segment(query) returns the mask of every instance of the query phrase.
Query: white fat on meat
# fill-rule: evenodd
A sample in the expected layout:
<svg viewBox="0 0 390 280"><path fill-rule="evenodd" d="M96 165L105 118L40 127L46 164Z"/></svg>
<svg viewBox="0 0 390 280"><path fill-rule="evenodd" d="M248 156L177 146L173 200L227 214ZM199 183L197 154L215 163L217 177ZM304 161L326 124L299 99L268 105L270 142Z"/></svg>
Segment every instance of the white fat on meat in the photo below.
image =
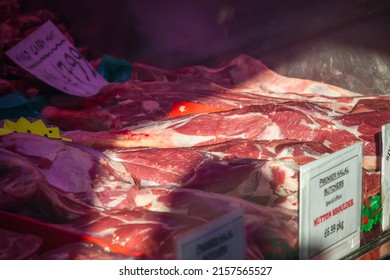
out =
<svg viewBox="0 0 390 280"><path fill-rule="evenodd" d="M282 139L282 133L279 126L277 124L270 122L270 123L266 128L265 130L261 132L261 136L259 139L263 140L267 140ZM253 122L255 125L257 119L266 117L265 118L269 119L267 116L261 113L247 113L244 115L238 115L236 114L224 117L224 121L228 122L229 121L233 122L245 118L246 121L251 119L252 118L253 118ZM244 139L248 138L247 133L243 132L243 133L235 135L227 136L221 135L217 135L218 138L235 139Z"/></svg>
<svg viewBox="0 0 390 280"><path fill-rule="evenodd" d="M116 160L111 160L113 161L108 161L110 162L106 164L110 165L116 172L122 173L121 174L123 177L127 172L126 168L121 164L120 163L115 161ZM134 183L132 178L131 175L129 175L124 178L127 182L129 182Z"/></svg>
<svg viewBox="0 0 390 280"><path fill-rule="evenodd" d="M266 129L261 133L262 137L259 138L259 140L272 140L283 139L282 134L282 132L280 128L277 124L273 123L272 124L267 126Z"/></svg>
<svg viewBox="0 0 390 280"><path fill-rule="evenodd" d="M338 97L340 93L329 90L329 88L324 86L324 85L318 83L314 83L312 84L311 84L305 89L303 93L307 93L311 94L315 93L316 94L320 94L328 96L333 96Z"/></svg>
<svg viewBox="0 0 390 280"><path fill-rule="evenodd" d="M236 187L235 190L228 194L238 197L254 196L255 197L271 197L273 194L273 190L271 186L270 182L267 177L262 174L262 170L257 170L253 172L249 176Z"/></svg>
<svg viewBox="0 0 390 280"><path fill-rule="evenodd" d="M109 203L108 202L106 206L110 208L115 208L119 205L128 198L127 194L116 195Z"/></svg>
<svg viewBox="0 0 390 280"><path fill-rule="evenodd" d="M52 162L55 158L57 153L63 146L63 142L59 140L57 141L50 139L42 138L41 136L28 134L28 137L22 133L13 133L9 140L4 140L3 138L3 143L7 145L13 143L9 143L6 141L17 141L15 147L16 152L23 154L32 156L36 156L48 159Z"/></svg>
<svg viewBox="0 0 390 280"><path fill-rule="evenodd" d="M323 146L329 147L333 144L328 140L324 140L323 144L325 145Z"/></svg>
<svg viewBox="0 0 390 280"><path fill-rule="evenodd" d="M194 146L210 141L214 141L216 138L216 136L204 136L188 135L179 133L173 130L171 138L174 147L190 147Z"/></svg>
<svg viewBox="0 0 390 280"><path fill-rule="evenodd" d="M272 196L269 202L269 205L275 207L277 207L290 210L298 210L298 193L296 193L283 197L286 199L281 202L277 199L281 197L276 196Z"/></svg>
<svg viewBox="0 0 390 280"><path fill-rule="evenodd" d="M193 116L186 116L183 118L177 118L168 120L156 121L152 123L139 125L135 126L131 126L123 129L128 130L134 132L141 132L143 133L149 131L162 131L170 128L171 127L177 128L186 125L195 115Z"/></svg>
<svg viewBox="0 0 390 280"><path fill-rule="evenodd" d="M76 193L77 192L91 192L91 187L92 181L90 177L84 174L89 174L89 170L93 167L94 163L89 156L86 156L84 152L74 149L71 150L61 151L57 153L55 158L52 164L49 169L42 169L42 172L49 183L54 186L66 192ZM73 164L77 161L77 165Z"/></svg>
<svg viewBox="0 0 390 280"><path fill-rule="evenodd" d="M138 195L135 198L135 202L137 207L147 207L148 210L162 212L168 212L181 213L186 214L182 212L184 211L175 210L170 207L159 201L159 196L152 193L152 191L146 188L139 191Z"/></svg>
<svg viewBox="0 0 390 280"><path fill-rule="evenodd" d="M340 121L336 120L338 121L333 121L333 122L337 128L337 129L342 130L348 131L349 132L353 134L358 138L359 138L363 135L358 131L359 127L360 126L346 126L342 124L342 121Z"/></svg>
<svg viewBox="0 0 390 280"><path fill-rule="evenodd" d="M140 181L140 185L143 187L150 187L162 185L160 183L152 180L148 180L142 179Z"/></svg>
<svg viewBox="0 0 390 280"><path fill-rule="evenodd" d="M288 148L284 148L281 152L277 154L276 158L288 158L293 157L294 149L293 147L286 147ZM309 156L311 156L310 154Z"/></svg>
<svg viewBox="0 0 390 280"><path fill-rule="evenodd" d="M317 123L315 122L310 124L304 119L303 118L300 122L300 124L301 124L307 127L312 130L316 130L321 128L321 126Z"/></svg>
<svg viewBox="0 0 390 280"><path fill-rule="evenodd" d="M215 156L220 159L225 159L223 158L229 157L232 155L230 154L229 154L221 152L211 151L207 151L207 153Z"/></svg>
<svg viewBox="0 0 390 280"><path fill-rule="evenodd" d="M122 159L117 156L118 154L114 151L108 149L106 150L102 153L114 162L124 162L127 160ZM123 172L127 172L125 168L122 164L118 164L122 167L120 168L123 168Z"/></svg>
<svg viewBox="0 0 390 280"><path fill-rule="evenodd" d="M299 187L298 182L299 165L292 161L278 161L267 161L261 168L262 175L266 178L268 182L275 184L272 186L274 193L280 196L285 196L298 192ZM280 181L280 178L275 178L275 176L278 176L280 171L283 174L284 180ZM256 193L253 194L257 195Z"/></svg>

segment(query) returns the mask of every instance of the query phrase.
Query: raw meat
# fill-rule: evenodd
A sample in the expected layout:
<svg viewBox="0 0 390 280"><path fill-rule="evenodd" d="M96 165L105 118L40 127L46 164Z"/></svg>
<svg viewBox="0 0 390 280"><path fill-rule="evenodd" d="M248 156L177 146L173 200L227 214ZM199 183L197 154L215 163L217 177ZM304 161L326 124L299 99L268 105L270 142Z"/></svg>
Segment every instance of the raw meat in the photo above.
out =
<svg viewBox="0 0 390 280"><path fill-rule="evenodd" d="M27 234L19 233L0 228L0 260L16 260L27 259L31 257L38 252L43 242L42 238L31 234Z"/></svg>
<svg viewBox="0 0 390 280"><path fill-rule="evenodd" d="M52 106L48 106L43 109L41 113L44 118L48 119L52 123L64 130L81 129L89 131L109 130L109 129L113 128L113 124L118 117L108 112L100 112L100 110L83 110L83 111L60 109Z"/></svg>
<svg viewBox="0 0 390 280"><path fill-rule="evenodd" d="M172 185L178 187L200 189L211 192L222 193L257 201L261 201L262 204L282 207L290 209L297 209L298 179L299 166L332 152L329 148L315 142L300 142L284 140L265 141L234 140L218 144L188 148L130 149L106 150L105 154L113 160L121 162L141 187Z"/></svg>
<svg viewBox="0 0 390 280"><path fill-rule="evenodd" d="M150 188L142 191L137 198L136 202L139 207L143 206L144 208L155 211L175 213L181 213L189 217L200 218L210 221L227 213L235 209L242 208L244 211L244 223L246 231L247 247L247 256L253 255L251 251L256 252L259 246L264 255L268 255L269 251L263 250L267 244L278 242L283 244L292 251L296 251L297 247L298 235L297 212L284 209L273 208L259 205L234 197L188 189L166 188Z"/></svg>
<svg viewBox="0 0 390 280"><path fill-rule="evenodd" d="M186 116L168 120L157 121L150 124L140 125L117 131L113 131L91 133L78 131L70 131L63 134L75 141L89 146L102 147L135 147L139 146L162 147L185 147L217 143L235 139L266 140L288 139L302 141L314 141L323 143L334 151L359 140L353 134L345 130L338 129L332 122L332 116L338 115L313 104L305 102L288 102L279 104L255 105L228 111Z"/></svg>
<svg viewBox="0 0 390 280"><path fill-rule="evenodd" d="M130 124L134 125L151 121L163 119L169 114L171 106L170 100L158 101L146 94L141 94L131 88L114 84L110 84L101 90L100 94L77 103L75 108L71 106L67 108L60 108L53 106L47 106L41 111L42 116L59 126L64 130L81 129L89 131L97 131L121 128Z"/></svg>
<svg viewBox="0 0 390 280"><path fill-rule="evenodd" d="M219 160L219 158L210 154L183 148L174 148L170 149L156 149L122 150L105 152L108 156L121 162L127 170L141 186L150 186L167 185L184 186L190 188L213 189L228 192L237 185L244 180L251 177L251 173L257 170L262 166L264 162L259 160L233 159L229 161ZM225 182L229 182L230 188Z"/></svg>
<svg viewBox="0 0 390 280"><path fill-rule="evenodd" d="M363 170L363 199L367 199L375 195L377 195L381 193L381 172L379 171L371 171Z"/></svg>
<svg viewBox="0 0 390 280"><path fill-rule="evenodd" d="M232 141L216 144L197 147L193 147L193 149L205 151L213 154L215 153L224 159L230 159L235 157L248 158L259 158L264 160L273 161L274 166L283 166L274 159L281 161L292 161L300 165L308 163L314 160L318 159L323 156L334 152L319 142L299 142L288 140L258 141L239 140ZM381 192L381 175L380 171L363 169L363 197L368 198ZM272 205L292 209L296 209L297 198L297 193L291 192L291 187L285 196L280 194L284 192L275 193L279 196L272 196L277 201L268 200L268 205ZM259 198L253 195L244 197L249 200L253 200L259 202ZM372 166L372 161L370 156L366 156L366 166ZM278 176L268 177L272 184L276 184L275 180ZM286 182L279 181L280 185L288 186ZM293 176L284 179L287 181L292 181ZM272 173L277 174L275 168ZM265 201L260 200L262 204ZM279 188L282 190L285 188Z"/></svg>
<svg viewBox="0 0 390 280"><path fill-rule="evenodd" d="M85 214L89 210L90 206L79 200L64 193L59 189L51 187L47 182L44 176L35 163L24 157L16 153L5 150L0 148L1 185L0 192L0 208L23 213L23 214L41 218L46 220L69 218Z"/></svg>
<svg viewBox="0 0 390 280"><path fill-rule="evenodd" d="M321 143L315 142L305 142L286 139L284 140L257 140L237 139L220 143L193 147L194 150L203 151L217 155L222 159L227 160L235 157L240 158L251 158L267 160L272 160L276 159L281 160L288 160L293 161L299 164L305 164L322 156L333 152L333 151Z"/></svg>
<svg viewBox="0 0 390 280"><path fill-rule="evenodd" d="M98 96L91 97L74 107L62 108L58 105L45 107L41 113L44 117L65 130L77 130L98 131L123 128L165 119L168 117L173 104L183 101L229 109L240 108L247 106L254 105L277 104L290 101L310 102L331 111L341 113L347 113L352 110L357 102L361 100L378 100L379 97L344 97L337 98L333 97L308 96L291 93L272 93L254 93L242 91L234 91L215 86L192 84L162 83L138 83L134 81L122 84L111 84L102 89ZM385 96L380 99L389 99L389 96Z"/></svg>
<svg viewBox="0 0 390 280"><path fill-rule="evenodd" d="M390 111L386 110L377 110L375 111L364 112L334 117L334 123L341 129L352 132L358 139L363 141L364 145L363 149L364 159L364 167L368 170L380 171L380 163L382 154L380 140L381 127L389 122L390 118Z"/></svg>
<svg viewBox="0 0 390 280"><path fill-rule="evenodd" d="M92 216L86 216L71 224L66 226L67 229L75 230L84 234L88 234L125 247L144 253L150 259L175 259L175 239L185 233L213 220L238 208L243 208L245 212L244 219L247 240L246 255L249 259L263 259L262 248L271 242L280 242L296 253L297 245L297 217L295 212L256 205L237 198L194 190L170 188L149 188L141 191L137 198L137 209L132 211L128 210L113 210L102 213L97 213Z"/></svg>
<svg viewBox="0 0 390 280"><path fill-rule="evenodd" d="M217 157L210 154L202 153L187 149L177 148L175 149L151 149L127 152L125 151L115 153L115 158L120 160L126 168L130 174L132 174L141 187L151 187L168 185L185 188L199 189L211 192L227 194L239 197L260 197L264 202L264 204L275 199L273 195L296 195L298 190L297 173L299 166L293 162L273 161L265 161L254 159L248 159L236 158L228 160L221 160ZM297 203L287 206L290 208L297 208Z"/></svg>
<svg viewBox="0 0 390 280"><path fill-rule="evenodd" d="M384 97L380 96L377 97L379 98L371 99L365 99L359 100L351 111L350 114L361 113L365 112L378 111L389 111L390 109L390 103L388 99ZM385 96L388 97L388 96L389 95Z"/></svg>
<svg viewBox="0 0 390 280"><path fill-rule="evenodd" d="M173 236L187 229L187 230L204 223L203 222L180 215L176 215L172 213L161 213L149 211L115 210L103 213L98 213L93 216L86 216L73 223L70 227L77 229L78 232L100 238L108 242L128 248L133 251L137 251L145 254L147 258L154 259L174 259L174 254L172 240Z"/></svg>
<svg viewBox="0 0 390 280"><path fill-rule="evenodd" d="M33 199L41 187L45 183L43 176L34 164L25 158L17 154L0 148L0 209L19 206Z"/></svg>
<svg viewBox="0 0 390 280"><path fill-rule="evenodd" d="M134 200L138 188L134 183L131 175L127 174L125 169L120 163L111 161L102 154L94 150L81 146L54 139L47 138L32 134L22 133L13 133L0 137L0 147L22 155L34 163L43 176L48 185L45 189L46 194L53 200L69 199L79 207L82 213L86 211L91 207L104 208L125 208L134 206Z"/></svg>
<svg viewBox="0 0 390 280"><path fill-rule="evenodd" d="M133 78L144 81L164 81L199 78L222 86L243 90L248 90L263 91L273 93L287 93L312 94L316 94L334 97L339 97L344 96L348 97L359 96L360 94L356 93L337 87L314 81L285 77L278 74L267 68L262 62L247 55L240 55L234 59L228 61L213 69L202 66L196 66L184 67L175 71L168 71L140 64L135 64L133 70Z"/></svg>
<svg viewBox="0 0 390 280"><path fill-rule="evenodd" d="M135 63L133 71L133 79L149 83L151 82L192 84L196 81L200 84L212 85L218 85L226 95L222 99L232 96L239 96L235 101L235 105L247 106L250 104L262 105L266 100L275 102L296 101L305 101L314 103L341 113L348 113L355 105L360 100L364 99L383 100L381 99L389 100L389 95L375 96L367 96L330 85L318 82L307 80L284 77L267 68L261 61L246 55L241 55L229 61L227 61L216 68L209 68L202 66L194 66L184 67L171 71L145 65ZM162 91L170 96L169 92L161 84ZM252 103L246 103L246 97L252 98ZM176 94L176 99L180 99L180 95Z"/></svg>
<svg viewBox="0 0 390 280"><path fill-rule="evenodd" d="M77 243L72 243L64 245L40 255L37 259L44 260L128 260L135 259L128 256L117 253L110 252L105 250L99 246L93 243L83 242L79 242Z"/></svg>
<svg viewBox="0 0 390 280"><path fill-rule="evenodd" d="M75 107L64 107L59 104L48 106L41 112L43 116L65 130L78 130L97 131L121 128L166 119L173 103L184 101L230 109L239 108L252 105L277 104L287 102L308 102L327 109L332 116L334 112L345 114L350 112L357 104L378 100L390 100L390 96L365 96L321 83L284 77L273 72L256 59L245 56L240 56L221 67L213 69L200 66L185 67L177 70L165 70L146 65L134 64L133 79L123 83L113 83L104 87L98 95L87 98ZM253 81L252 73L257 73Z"/></svg>
<svg viewBox="0 0 390 280"><path fill-rule="evenodd" d="M157 121L150 124L140 125L121 130L104 131L93 133L81 131L70 131L63 134L75 141L91 147L140 147L144 146L153 147L188 147L219 143L237 139L262 140L276 140L287 139L305 142L315 142L322 143L334 151L338 150L361 140L364 141L364 167L368 170L377 170L380 152L376 134L380 131L381 125L386 123L389 115L388 111L378 111L347 115L341 115L307 102L287 102L276 104L256 105L228 111L186 116L173 119Z"/></svg>

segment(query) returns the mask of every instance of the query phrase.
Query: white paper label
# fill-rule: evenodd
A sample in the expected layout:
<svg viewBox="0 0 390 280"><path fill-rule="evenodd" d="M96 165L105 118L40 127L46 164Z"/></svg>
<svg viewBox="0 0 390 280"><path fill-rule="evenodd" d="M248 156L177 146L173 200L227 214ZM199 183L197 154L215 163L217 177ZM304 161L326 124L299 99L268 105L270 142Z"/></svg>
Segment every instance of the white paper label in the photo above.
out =
<svg viewBox="0 0 390 280"><path fill-rule="evenodd" d="M390 228L390 124L385 124L387 125L382 126L382 152L381 175L381 184L382 214L383 212L382 221L382 228L384 231Z"/></svg>
<svg viewBox="0 0 390 280"><path fill-rule="evenodd" d="M65 37L51 21L48 21L22 41L6 52L11 59L22 68L48 84L62 91L72 95L83 96L91 96L97 94L102 86L106 85L107 81L103 78Z"/></svg>
<svg viewBox="0 0 390 280"><path fill-rule="evenodd" d="M209 224L203 226L195 231L180 237L177 241L177 251L178 259L191 260L240 260L244 259L245 253L245 245L243 215L243 209L237 209L237 210L219 218Z"/></svg>
<svg viewBox="0 0 390 280"><path fill-rule="evenodd" d="M300 170L300 219L299 223L300 243L300 258L305 259L340 259L360 246L360 230L362 194L362 143L358 143L334 153L302 166Z"/></svg>

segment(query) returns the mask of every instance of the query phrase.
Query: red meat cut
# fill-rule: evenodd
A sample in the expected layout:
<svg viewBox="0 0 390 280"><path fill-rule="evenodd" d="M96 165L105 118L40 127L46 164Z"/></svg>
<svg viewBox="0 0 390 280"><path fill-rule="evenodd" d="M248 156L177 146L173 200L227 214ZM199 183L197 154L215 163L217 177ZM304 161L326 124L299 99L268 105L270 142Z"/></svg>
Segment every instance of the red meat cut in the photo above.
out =
<svg viewBox="0 0 390 280"><path fill-rule="evenodd" d="M41 187L44 183L44 178L43 176L34 164L25 158L17 154L4 149L0 149L0 209L19 206L33 199L36 195Z"/></svg>
<svg viewBox="0 0 390 280"><path fill-rule="evenodd" d="M314 141L323 143L333 150L339 149L357 141L357 137L348 131L337 128L332 121L332 116L338 115L308 102L289 102L277 104L255 105L228 111L186 116L168 120L157 121L150 124L140 125L121 130L117 130L97 132L70 131L63 134L79 143L94 147L138 147L142 146L157 147L187 147L224 142L235 139L268 140L287 139L301 141Z"/></svg>
<svg viewBox="0 0 390 280"><path fill-rule="evenodd" d="M35 235L31 234L19 233L0 228L0 260L18 260L27 259L31 257L38 252L43 242L43 239Z"/></svg>
<svg viewBox="0 0 390 280"><path fill-rule="evenodd" d="M149 188L141 191L137 198L137 209L131 210L113 210L97 213L83 217L68 225L61 225L67 229L97 237L106 241L143 253L149 259L175 259L175 240L181 235L239 208L244 208L244 221L246 236L246 259L263 259L263 248L266 248L266 244L274 243L283 244L296 254L297 246L297 219L296 212L257 205L237 198L195 190L171 188Z"/></svg>
<svg viewBox="0 0 390 280"><path fill-rule="evenodd" d="M201 146L190 148L179 148L111 149L104 152L108 157L121 163L141 187L151 187L168 185L172 186L205 190L211 192L222 193L258 201L266 205L279 206L291 209L297 209L299 183L298 178L299 166L332 152L329 148L315 142L301 142L285 140L263 141L237 140L211 145Z"/></svg>
<svg viewBox="0 0 390 280"><path fill-rule="evenodd" d="M117 208L125 208L134 206L134 198L137 192L138 188L134 183L132 176L127 174L125 169L120 163L111 161L102 154L97 151L82 146L32 134L22 133L13 133L0 137L0 148L8 150L18 154L32 163L44 179L43 187L40 188L54 205L60 206L68 211L81 214L88 212L91 207L104 209ZM13 172L8 172L8 176L15 176ZM28 168L22 172L29 172Z"/></svg>

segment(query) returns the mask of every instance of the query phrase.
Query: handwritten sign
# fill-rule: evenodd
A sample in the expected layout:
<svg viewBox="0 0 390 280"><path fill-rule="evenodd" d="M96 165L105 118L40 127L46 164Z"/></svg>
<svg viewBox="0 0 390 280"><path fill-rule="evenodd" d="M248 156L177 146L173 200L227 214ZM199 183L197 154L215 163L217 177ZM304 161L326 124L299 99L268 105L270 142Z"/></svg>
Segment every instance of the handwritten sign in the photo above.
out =
<svg viewBox="0 0 390 280"><path fill-rule="evenodd" d="M235 260L244 259L245 245L243 215L243 209L237 209L237 210L219 218L212 222L178 239L176 249L177 247L177 254L179 259L192 260L224 260L233 259Z"/></svg>
<svg viewBox="0 0 390 280"><path fill-rule="evenodd" d="M300 228L299 232L300 238L300 258L305 259L340 259L360 246L360 235L362 180L362 143L356 143L356 144L321 158L308 164L301 166L300 173L300 209L299 218Z"/></svg>
<svg viewBox="0 0 390 280"><path fill-rule="evenodd" d="M18 65L38 78L50 85L62 91L72 95L81 96L91 96L97 94L102 87L108 83L90 64L70 42L65 37L51 21L48 21L18 44L5 53Z"/></svg>

